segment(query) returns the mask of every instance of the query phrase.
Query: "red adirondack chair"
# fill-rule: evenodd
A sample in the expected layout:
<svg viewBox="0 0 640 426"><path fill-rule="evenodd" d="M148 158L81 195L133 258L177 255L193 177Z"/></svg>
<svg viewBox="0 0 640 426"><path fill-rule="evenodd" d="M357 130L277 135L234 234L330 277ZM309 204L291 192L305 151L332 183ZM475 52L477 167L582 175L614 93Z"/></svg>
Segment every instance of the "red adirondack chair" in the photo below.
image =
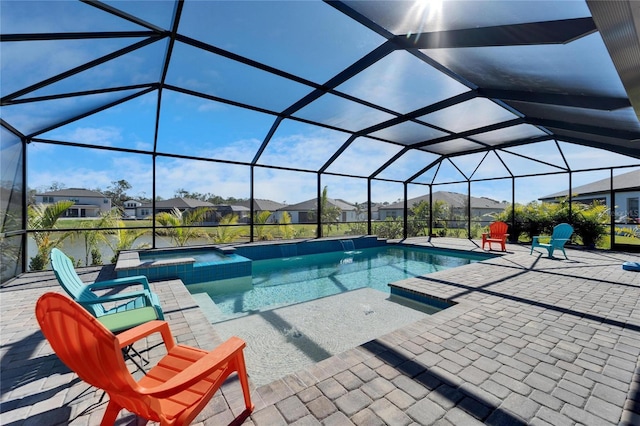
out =
<svg viewBox="0 0 640 426"><path fill-rule="evenodd" d="M151 321L116 335L112 333L87 311L70 298L57 293L46 293L37 301L36 314L42 332L60 359L84 381L105 391L110 397L101 425L113 425L119 412L124 408L148 420L159 422L163 425L188 425L206 405L229 375L234 372L238 373L248 414L252 409L243 351L246 342L234 336L210 352L175 343L167 322L158 320ZM142 378L136 382L126 366L121 349L155 332L160 332L168 353Z"/></svg>
<svg viewBox="0 0 640 426"><path fill-rule="evenodd" d="M506 251L506 241L509 234L507 233L508 225L504 222L499 221L489 224L489 233L482 233L482 249L484 249L487 242L489 245L489 250L491 250L491 243L500 243L502 251Z"/></svg>

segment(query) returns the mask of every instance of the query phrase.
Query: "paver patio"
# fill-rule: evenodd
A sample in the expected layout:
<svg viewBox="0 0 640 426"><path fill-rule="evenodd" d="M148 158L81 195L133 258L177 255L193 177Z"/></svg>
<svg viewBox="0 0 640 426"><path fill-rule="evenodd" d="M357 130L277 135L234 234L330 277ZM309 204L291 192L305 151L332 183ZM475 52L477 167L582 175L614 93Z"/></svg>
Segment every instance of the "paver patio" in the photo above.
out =
<svg viewBox="0 0 640 426"><path fill-rule="evenodd" d="M638 259L638 254L567 249L569 260L547 258L541 253L529 255L529 246L507 245L508 254L490 260L403 281L403 287L457 303L453 307L267 385L251 390L256 409L247 419L242 417L234 423L262 425L341 425L345 424L368 425L467 425L480 424L503 425L640 425L640 273L621 270L621 262ZM45 291L61 291L51 272L31 273L5 284L0 290L1 376L1 424L8 425L98 424L106 405L102 392L83 383L58 360L40 333L34 314L35 300ZM177 280L150 284L159 295L177 341L204 348L212 348L221 341L181 282ZM243 399L238 382L231 378L197 419L195 424L230 424L243 412ZM429 242L420 238L411 242L432 246L480 251L478 241L439 238ZM153 362L163 353L157 337L135 345ZM110 267L80 269L82 279L88 281L107 277ZM133 415L122 412L118 424L136 424Z"/></svg>

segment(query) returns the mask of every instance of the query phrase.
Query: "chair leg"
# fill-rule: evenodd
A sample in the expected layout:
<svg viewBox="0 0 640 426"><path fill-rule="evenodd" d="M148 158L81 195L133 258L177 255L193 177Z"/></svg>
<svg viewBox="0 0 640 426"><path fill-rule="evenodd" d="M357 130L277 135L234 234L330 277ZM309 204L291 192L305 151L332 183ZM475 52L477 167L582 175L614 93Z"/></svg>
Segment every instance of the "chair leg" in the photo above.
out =
<svg viewBox="0 0 640 426"><path fill-rule="evenodd" d="M108 404L101 422L101 426L110 426L114 425L119 412L121 411L121 407L117 405L117 404L110 400Z"/></svg>
<svg viewBox="0 0 640 426"><path fill-rule="evenodd" d="M251 401L248 379L246 370L246 366L243 353L241 351L238 355L238 375L241 385L243 392L244 399L247 410L253 411L254 407Z"/></svg>

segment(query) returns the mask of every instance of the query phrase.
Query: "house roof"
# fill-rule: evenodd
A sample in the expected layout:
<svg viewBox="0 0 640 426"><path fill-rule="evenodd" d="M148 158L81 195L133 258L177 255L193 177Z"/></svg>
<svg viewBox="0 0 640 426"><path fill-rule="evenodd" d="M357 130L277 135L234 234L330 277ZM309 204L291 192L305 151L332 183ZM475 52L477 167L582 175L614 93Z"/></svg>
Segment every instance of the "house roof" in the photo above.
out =
<svg viewBox="0 0 640 426"><path fill-rule="evenodd" d="M195 199L178 197L166 200L157 200L155 206L156 209L176 208L181 209L185 209L201 207L211 207L215 206L212 203L200 200ZM153 206L152 203L144 203L141 207L150 208Z"/></svg>
<svg viewBox="0 0 640 426"><path fill-rule="evenodd" d="M287 205L279 209L279 211L311 211L317 209L317 199L314 198L303 202L291 205ZM341 199L337 199L327 198L327 203L332 206L336 207L343 211L348 211L355 210L355 206L347 201Z"/></svg>
<svg viewBox="0 0 640 426"><path fill-rule="evenodd" d="M286 204L270 200L264 199L254 199L254 209L257 211L270 211L272 212L280 209L286 206ZM249 208L250 204L250 199L245 201L241 201L236 204L239 205L244 206Z"/></svg>
<svg viewBox="0 0 640 426"><path fill-rule="evenodd" d="M230 210L234 212L248 212L251 210L247 207L242 205L240 205L239 205L217 204L219 205L214 205L213 209L220 210Z"/></svg>
<svg viewBox="0 0 640 426"><path fill-rule="evenodd" d="M432 194L433 200L436 201L443 201L454 207L463 207L466 203L467 199L467 195L453 192L443 191L437 191ZM501 202L485 197L475 197L471 196L471 208L480 209L504 209L509 204L505 202ZM395 210L404 208L404 202L402 201L379 207L380 210ZM414 198L408 200L408 206L410 207L423 201L429 201L429 194Z"/></svg>
<svg viewBox="0 0 640 426"><path fill-rule="evenodd" d="M588 184L576 187L571 190L572 194L581 196L594 195L606 193L611 190L611 181L609 177L601 180L595 181ZM636 170L630 172L614 176L613 185L613 190L636 189L640 189L640 170ZM569 196L569 191L568 189L539 198L539 199L544 201Z"/></svg>
<svg viewBox="0 0 640 426"><path fill-rule="evenodd" d="M105 195L97 191L90 190L81 188L68 188L64 189L36 194L38 196L44 196L67 197L105 197Z"/></svg>

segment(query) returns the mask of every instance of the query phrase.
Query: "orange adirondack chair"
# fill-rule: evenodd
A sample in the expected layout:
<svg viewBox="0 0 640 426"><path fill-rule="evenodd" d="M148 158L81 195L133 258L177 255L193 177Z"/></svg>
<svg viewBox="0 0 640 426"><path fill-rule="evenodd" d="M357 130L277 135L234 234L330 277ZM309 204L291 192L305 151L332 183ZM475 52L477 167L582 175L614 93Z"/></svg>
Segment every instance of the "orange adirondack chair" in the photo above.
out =
<svg viewBox="0 0 640 426"><path fill-rule="evenodd" d="M36 316L43 333L60 359L84 381L105 391L111 397L100 425L113 425L119 412L124 408L145 419L159 422L163 425L178 425L189 424L206 405L228 376L237 371L243 391L247 414L253 410L250 396L243 351L246 342L234 336L210 352L192 347L176 344L167 322L155 320L126 331L115 336L94 317L77 303L69 298L57 293L46 293L37 301ZM160 332L168 353L137 383L126 367L121 348L156 332Z"/></svg>
<svg viewBox="0 0 640 426"><path fill-rule="evenodd" d="M508 225L504 222L499 221L489 224L489 233L482 233L482 249L484 249L487 242L489 244L489 248L491 251L491 243L500 243L502 251L506 251L506 240L509 234L507 233Z"/></svg>

